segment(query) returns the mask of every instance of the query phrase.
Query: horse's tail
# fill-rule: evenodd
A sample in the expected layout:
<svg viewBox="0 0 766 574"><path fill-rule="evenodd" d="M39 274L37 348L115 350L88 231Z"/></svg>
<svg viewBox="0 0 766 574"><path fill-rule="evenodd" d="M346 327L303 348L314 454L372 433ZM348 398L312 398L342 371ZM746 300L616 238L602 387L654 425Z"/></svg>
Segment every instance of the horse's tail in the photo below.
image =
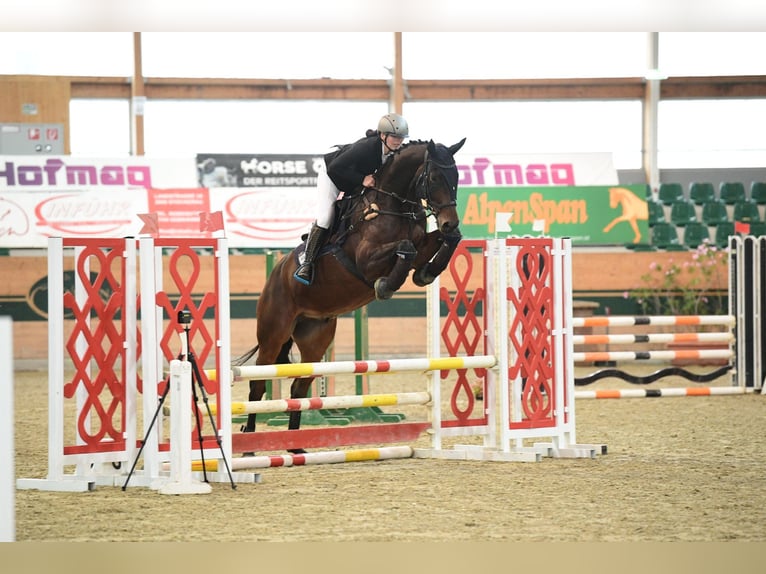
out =
<svg viewBox="0 0 766 574"><path fill-rule="evenodd" d="M243 365L256 354L259 348L258 344L252 348L239 357L233 360L233 365L237 366L241 366Z"/></svg>

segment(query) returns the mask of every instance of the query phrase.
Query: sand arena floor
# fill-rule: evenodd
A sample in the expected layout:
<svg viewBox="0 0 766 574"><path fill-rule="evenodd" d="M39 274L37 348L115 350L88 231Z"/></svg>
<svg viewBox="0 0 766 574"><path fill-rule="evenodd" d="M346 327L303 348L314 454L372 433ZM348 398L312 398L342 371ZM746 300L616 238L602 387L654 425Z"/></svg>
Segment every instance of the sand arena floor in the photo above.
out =
<svg viewBox="0 0 766 574"><path fill-rule="evenodd" d="M582 460L545 459L537 464L407 459L260 470L261 484L241 484L233 491L228 484L214 483L212 494L202 496L164 496L145 488L98 487L87 493L63 493L28 490L16 491L17 541L290 541L294 542L613 541L766 541L766 491L761 483L766 465L766 397L753 394L741 396L576 401L578 442L607 444L608 455ZM16 372L15 389L16 477L43 478L47 471L47 372ZM425 391L425 379L403 375L387 375L384 383L371 378L371 392ZM423 406L384 407L385 411L405 414L408 420L425 420ZM587 388L625 388L629 385L613 379L597 383ZM692 386L681 379L663 381L662 386ZM429 446L426 436L412 446ZM238 389L233 398L245 398Z"/></svg>

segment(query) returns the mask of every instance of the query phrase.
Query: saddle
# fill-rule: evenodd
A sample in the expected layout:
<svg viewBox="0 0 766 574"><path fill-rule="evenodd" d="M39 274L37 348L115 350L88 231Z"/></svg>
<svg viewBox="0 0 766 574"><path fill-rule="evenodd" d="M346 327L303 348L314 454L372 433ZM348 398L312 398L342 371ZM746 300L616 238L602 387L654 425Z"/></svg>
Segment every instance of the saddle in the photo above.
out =
<svg viewBox="0 0 766 574"><path fill-rule="evenodd" d="M317 261L326 255L331 254L340 262L347 271L372 288L373 284L366 280L358 270L354 264L346 255L342 249L351 227L350 219L357 202L361 200L363 194L361 191L352 195L344 194L342 198L335 202L335 215L327 243L322 247L317 255ZM301 235L302 242L295 248L294 253L296 264L300 264L305 250L308 233Z"/></svg>

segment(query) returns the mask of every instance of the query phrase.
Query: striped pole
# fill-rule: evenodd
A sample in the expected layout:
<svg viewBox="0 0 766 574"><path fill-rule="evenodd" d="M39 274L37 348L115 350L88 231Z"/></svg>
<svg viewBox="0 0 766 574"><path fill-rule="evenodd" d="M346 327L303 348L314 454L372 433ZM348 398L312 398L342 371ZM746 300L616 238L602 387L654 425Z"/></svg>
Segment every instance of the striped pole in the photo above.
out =
<svg viewBox="0 0 766 574"><path fill-rule="evenodd" d="M620 316L609 316L577 317L573 318L573 327L596 327L619 326L652 325L661 325L665 326L680 325L717 325L734 326L736 322L734 317L730 315L696 315L694 316L636 316L632 317Z"/></svg>
<svg viewBox="0 0 766 574"><path fill-rule="evenodd" d="M606 334L584 335L573 335L572 340L574 345L617 344L663 343L730 343L734 341L734 335L730 332L711 332L709 333L654 333L641 335L629 334Z"/></svg>
<svg viewBox="0 0 766 574"><path fill-rule="evenodd" d="M231 466L233 471L248 469L301 466L308 465L325 464L411 458L414 450L409 446L392 446L387 447L364 449L316 452L310 453L273 456L263 456L241 457L232 459ZM218 472L218 460L205 460L205 471ZM203 466L201 460L192 461L192 471L203 471Z"/></svg>
<svg viewBox="0 0 766 574"><path fill-rule="evenodd" d="M665 361L677 359L693 360L705 358L712 359L730 359L733 355L733 351L729 349L712 349L710 350L686 350L664 351L641 351L581 352L573 353L573 360L577 362L618 361L659 360Z"/></svg>
<svg viewBox="0 0 766 574"><path fill-rule="evenodd" d="M456 357L379 360L326 362L244 366L232 368L234 380L255 379L307 377L323 375L358 374L365 373L419 372L476 368L491 368L496 364L495 356L485 355Z"/></svg>
<svg viewBox="0 0 766 574"><path fill-rule="evenodd" d="M231 403L231 413L235 415L273 413L310 410L373 407L401 405L425 405L431 401L431 395L427 392L411 392L409 393L318 397L295 399L279 399L247 402L235 401ZM210 408L213 415L217 414L217 406L210 403Z"/></svg>
<svg viewBox="0 0 766 574"><path fill-rule="evenodd" d="M635 398L678 397L685 396L705 396L728 395L739 395L748 393L753 391L753 389L744 387L732 386L728 387L673 388L651 389L630 389L608 390L575 391L575 399L602 399Z"/></svg>

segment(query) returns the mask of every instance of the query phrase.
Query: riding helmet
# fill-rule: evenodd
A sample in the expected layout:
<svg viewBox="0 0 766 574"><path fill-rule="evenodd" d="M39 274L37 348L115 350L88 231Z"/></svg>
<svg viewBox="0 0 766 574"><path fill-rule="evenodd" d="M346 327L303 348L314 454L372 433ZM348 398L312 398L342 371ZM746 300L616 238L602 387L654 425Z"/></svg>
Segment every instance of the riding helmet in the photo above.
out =
<svg viewBox="0 0 766 574"><path fill-rule="evenodd" d="M405 138L409 135L407 122L404 117L395 113L388 113L380 118L378 125L378 132L384 134Z"/></svg>

